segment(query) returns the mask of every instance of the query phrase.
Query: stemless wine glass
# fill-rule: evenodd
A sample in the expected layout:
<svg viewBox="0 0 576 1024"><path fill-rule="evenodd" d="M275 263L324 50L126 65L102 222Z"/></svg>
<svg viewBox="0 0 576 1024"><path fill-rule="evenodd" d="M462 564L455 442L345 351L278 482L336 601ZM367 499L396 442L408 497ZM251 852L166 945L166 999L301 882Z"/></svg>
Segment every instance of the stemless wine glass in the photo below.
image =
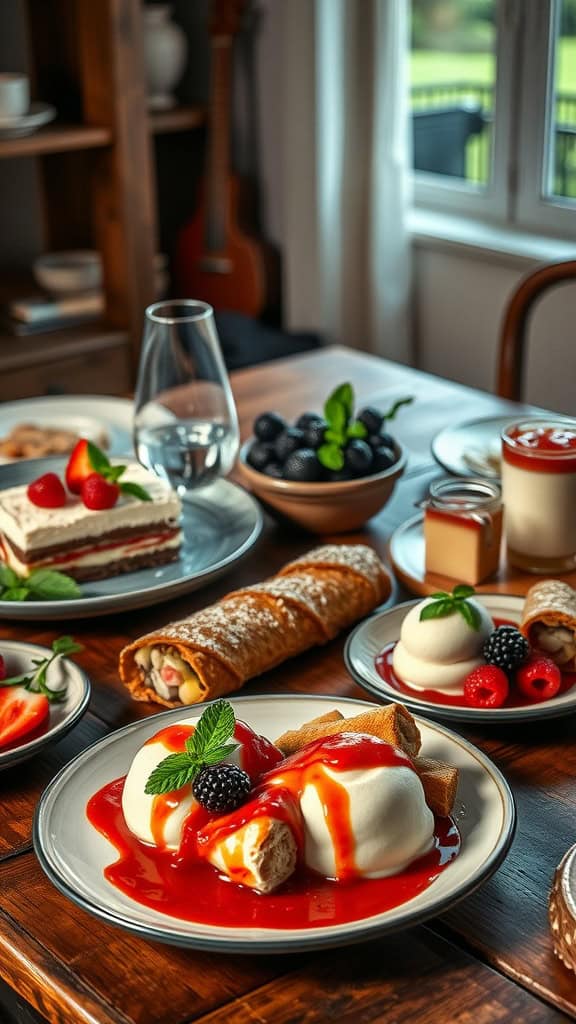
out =
<svg viewBox="0 0 576 1024"><path fill-rule="evenodd" d="M146 308L144 336L135 397L134 441L138 460L147 468L166 481L180 494L209 484L230 471L240 443L236 409L216 330L212 306L203 302L185 299L158 302Z"/></svg>

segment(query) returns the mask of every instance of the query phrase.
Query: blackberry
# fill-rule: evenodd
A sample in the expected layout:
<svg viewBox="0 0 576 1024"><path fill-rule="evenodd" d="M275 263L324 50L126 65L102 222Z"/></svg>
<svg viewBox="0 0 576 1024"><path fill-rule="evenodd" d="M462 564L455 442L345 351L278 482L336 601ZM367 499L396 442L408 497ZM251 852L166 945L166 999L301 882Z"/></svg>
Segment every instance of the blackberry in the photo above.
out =
<svg viewBox="0 0 576 1024"><path fill-rule="evenodd" d="M345 467L349 472L355 476L364 476L371 473L373 457L372 450L368 444L362 440L356 439L348 442L344 454L344 461Z"/></svg>
<svg viewBox="0 0 576 1024"><path fill-rule="evenodd" d="M397 459L396 452L384 444L373 451L373 463L372 472L377 473L382 472L388 469L396 463Z"/></svg>
<svg viewBox="0 0 576 1024"><path fill-rule="evenodd" d="M304 437L303 433L300 429L293 427L288 427L278 435L274 443L274 450L276 458L282 465L285 462L289 455L298 449L304 447Z"/></svg>
<svg viewBox="0 0 576 1024"><path fill-rule="evenodd" d="M284 465L283 474L285 480L305 482L316 482L320 480L322 468L316 456L316 452L311 449L306 448L302 448L289 455Z"/></svg>
<svg viewBox="0 0 576 1024"><path fill-rule="evenodd" d="M378 410L373 407L366 407L357 415L357 419L364 424L367 429L369 434L379 434L383 421L383 416Z"/></svg>
<svg viewBox="0 0 576 1024"><path fill-rule="evenodd" d="M318 449L324 442L324 436L328 425L323 418L319 417L315 421L308 424L304 429L304 441L307 448Z"/></svg>
<svg viewBox="0 0 576 1024"><path fill-rule="evenodd" d="M247 463L255 469L260 472L264 471L267 465L273 461L274 455L274 451L272 445L267 443L257 441L252 443L247 453L246 458Z"/></svg>
<svg viewBox="0 0 576 1024"><path fill-rule="evenodd" d="M516 627L504 625L496 628L485 641L482 650L483 656L488 663L509 672L513 671L526 661L530 653L530 648L527 640Z"/></svg>
<svg viewBox="0 0 576 1024"><path fill-rule="evenodd" d="M306 412L299 416L294 425L297 428L306 431L308 427L318 421L322 421L322 418L318 413Z"/></svg>
<svg viewBox="0 0 576 1024"><path fill-rule="evenodd" d="M263 470L264 474L272 478L277 479L283 479L283 470L281 465L277 461L272 461L267 464Z"/></svg>
<svg viewBox="0 0 576 1024"><path fill-rule="evenodd" d="M247 773L237 765L225 762L221 762L215 765L204 767L195 778L192 785L192 793L200 805L210 812L228 812L233 810L243 802L251 790L251 780Z"/></svg>
<svg viewBox="0 0 576 1024"><path fill-rule="evenodd" d="M253 428L254 433L259 441L268 442L272 442L286 427L286 421L278 414L274 412L264 412L254 421Z"/></svg>

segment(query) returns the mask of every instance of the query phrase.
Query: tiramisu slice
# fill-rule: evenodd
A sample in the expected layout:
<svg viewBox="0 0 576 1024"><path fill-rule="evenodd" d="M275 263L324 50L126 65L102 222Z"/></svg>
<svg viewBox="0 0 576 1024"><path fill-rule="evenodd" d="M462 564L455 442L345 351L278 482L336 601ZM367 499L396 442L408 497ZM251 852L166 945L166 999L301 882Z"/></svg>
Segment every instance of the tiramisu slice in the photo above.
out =
<svg viewBox="0 0 576 1024"><path fill-rule="evenodd" d="M134 463L127 466L122 476L123 484L135 484L146 490L151 500L144 501L129 493L122 492L113 507L100 510L88 508L78 495L68 495L60 507L40 507L29 499L26 485L14 487L0 492L0 560L20 575L27 576L35 569L56 569L80 581L96 580L168 563L178 558L181 541L179 518L181 511L180 499L166 484Z"/></svg>

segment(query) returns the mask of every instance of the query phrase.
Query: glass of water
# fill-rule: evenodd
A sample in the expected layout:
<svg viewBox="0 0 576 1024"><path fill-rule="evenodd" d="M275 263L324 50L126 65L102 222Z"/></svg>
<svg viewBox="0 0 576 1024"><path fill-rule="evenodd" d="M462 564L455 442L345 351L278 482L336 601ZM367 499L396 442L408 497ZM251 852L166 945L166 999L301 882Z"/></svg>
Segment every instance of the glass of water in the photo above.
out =
<svg viewBox="0 0 576 1024"><path fill-rule="evenodd" d="M146 308L144 335L135 398L134 440L137 457L141 464L169 483L180 494L207 485L228 473L234 462L239 447L239 431L236 409L216 330L212 307L203 302L185 299L158 302Z"/></svg>

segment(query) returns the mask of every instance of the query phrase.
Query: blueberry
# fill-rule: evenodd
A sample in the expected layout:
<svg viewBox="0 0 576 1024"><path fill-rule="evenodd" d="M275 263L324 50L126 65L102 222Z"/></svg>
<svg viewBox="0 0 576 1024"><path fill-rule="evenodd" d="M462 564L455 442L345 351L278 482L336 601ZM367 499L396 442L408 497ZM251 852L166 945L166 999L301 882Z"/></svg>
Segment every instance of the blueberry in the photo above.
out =
<svg viewBox="0 0 576 1024"><path fill-rule="evenodd" d="M322 417L318 414L310 412L306 412L299 416L295 423L295 427L304 431L315 422L322 420Z"/></svg>
<svg viewBox="0 0 576 1024"><path fill-rule="evenodd" d="M268 476L275 479L283 479L283 470L281 465L277 461L273 461L268 463L264 469L264 473Z"/></svg>
<svg viewBox="0 0 576 1024"><path fill-rule="evenodd" d="M372 473L378 473L388 469L397 462L397 455L395 450L385 445L383 445L373 451L373 458Z"/></svg>
<svg viewBox="0 0 576 1024"><path fill-rule="evenodd" d="M315 421L309 424L304 431L304 439L306 447L316 449L324 442L324 435L328 425L324 419L319 416Z"/></svg>
<svg viewBox="0 0 576 1024"><path fill-rule="evenodd" d="M389 448L393 451L395 450L395 441L394 437L390 434L385 432L381 432L379 436L380 440L380 445L385 446Z"/></svg>
<svg viewBox="0 0 576 1024"><path fill-rule="evenodd" d="M304 437L303 433L300 429L293 427L288 427L277 436L274 445L274 449L275 455L278 461L283 464L286 460L288 456L298 449L304 447Z"/></svg>
<svg viewBox="0 0 576 1024"><path fill-rule="evenodd" d="M278 414L274 412L263 412L254 422L253 429L254 433L258 440L266 442L272 442L286 427L286 421Z"/></svg>
<svg viewBox="0 0 576 1024"><path fill-rule="evenodd" d="M303 448L293 452L288 456L284 465L283 475L286 480L305 482L316 482L321 478L322 472L322 468L316 456L316 453L311 449Z"/></svg>
<svg viewBox="0 0 576 1024"><path fill-rule="evenodd" d="M353 475L345 468L340 470L328 471L328 480L331 482L339 482L348 481L353 479Z"/></svg>
<svg viewBox="0 0 576 1024"><path fill-rule="evenodd" d="M361 421L366 427L369 434L379 434L383 421L383 416L378 410L372 407L366 407L357 415L357 419Z"/></svg>
<svg viewBox="0 0 576 1024"><path fill-rule="evenodd" d="M367 475L371 471L373 459L373 452L369 445L363 440L355 439L347 443L344 453L345 467L355 476L362 476Z"/></svg>
<svg viewBox="0 0 576 1024"><path fill-rule="evenodd" d="M273 460L274 454L273 445L258 441L254 441L249 449L246 456L246 460L248 464L258 471L263 471L268 464Z"/></svg>

